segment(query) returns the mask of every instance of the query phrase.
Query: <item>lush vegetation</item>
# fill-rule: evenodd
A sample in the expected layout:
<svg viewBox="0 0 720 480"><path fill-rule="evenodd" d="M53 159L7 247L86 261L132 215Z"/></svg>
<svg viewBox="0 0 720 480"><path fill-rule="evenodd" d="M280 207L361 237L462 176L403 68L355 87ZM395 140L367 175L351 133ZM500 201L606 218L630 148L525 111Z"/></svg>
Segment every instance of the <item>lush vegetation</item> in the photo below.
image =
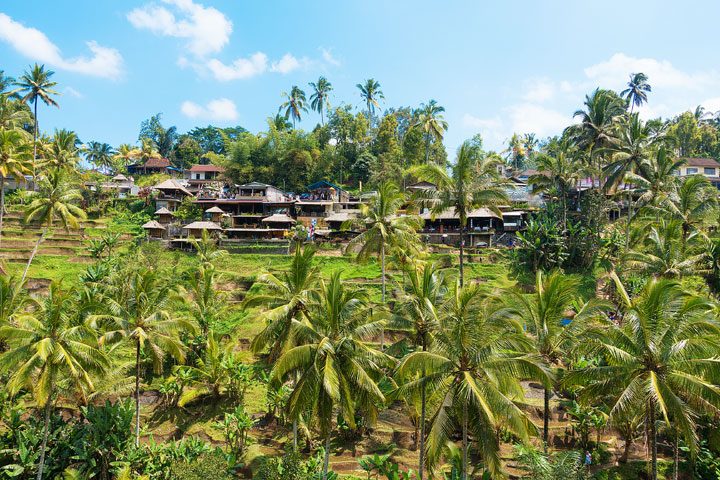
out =
<svg viewBox="0 0 720 480"><path fill-rule="evenodd" d="M10 212L23 214L23 228L36 232L26 264L6 264L0 280L0 478L130 479L263 478L333 478L364 470L366 478L502 478L510 471L524 478L718 478L720 319L717 295L720 285L717 189L703 176L678 176L686 155L719 156L718 123L700 110L668 120L642 121L634 110L651 92L647 77L636 73L623 93L598 89L587 96L574 124L560 136L539 142L531 135L512 137L506 157L483 151L480 137L467 141L449 166L441 140L447 126L437 103L379 112L384 93L374 78L357 85L364 104L358 113L347 104L330 110L326 97L333 87L325 77L311 84L310 106L321 122L310 134L293 127L308 110L306 93L294 85L265 133L255 135L240 129L198 128L182 135L155 116L142 124L138 147L79 142L74 132L59 130L50 138L37 130L38 103L56 106L53 73L37 65L15 82L0 76L0 174L20 181L31 171L39 183L36 191L9 195ZM83 188L81 155L103 172L119 171L129 162L164 155L180 168L203 158L226 166L229 180L261 180L298 190L311 181L326 178L354 187L362 182L377 188L357 223L362 232L333 257L295 240L292 255L233 255L219 249L211 237L195 240L193 253L169 252L142 240L138 226L152 217L152 200L147 191L130 200L103 198ZM457 212L464 234L468 211L481 206L499 212L506 199L500 169L536 167L529 185L546 200L510 249L434 253L419 240L417 208ZM87 229L89 263L70 267L37 252L53 232ZM400 435L383 444L377 435L391 419L411 426L409 446ZM400 185L417 178L433 181L438 189L409 197ZM359 446L361 452L350 469L334 460ZM30 282L43 276L60 280L29 293ZM4 228L0 213L0 241L11 242L16 229Z"/></svg>

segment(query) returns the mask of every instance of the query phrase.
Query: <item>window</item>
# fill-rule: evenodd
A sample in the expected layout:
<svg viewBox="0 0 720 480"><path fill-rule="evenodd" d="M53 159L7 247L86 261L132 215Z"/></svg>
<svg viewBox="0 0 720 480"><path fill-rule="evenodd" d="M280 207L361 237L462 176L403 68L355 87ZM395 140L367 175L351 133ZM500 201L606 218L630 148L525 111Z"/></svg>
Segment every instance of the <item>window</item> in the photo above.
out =
<svg viewBox="0 0 720 480"><path fill-rule="evenodd" d="M692 167L688 167L686 170L686 174L689 175L697 174L698 172L698 168Z"/></svg>
<svg viewBox="0 0 720 480"><path fill-rule="evenodd" d="M705 167L704 170L704 174L706 175L715 176L716 174L716 168L710 167Z"/></svg>

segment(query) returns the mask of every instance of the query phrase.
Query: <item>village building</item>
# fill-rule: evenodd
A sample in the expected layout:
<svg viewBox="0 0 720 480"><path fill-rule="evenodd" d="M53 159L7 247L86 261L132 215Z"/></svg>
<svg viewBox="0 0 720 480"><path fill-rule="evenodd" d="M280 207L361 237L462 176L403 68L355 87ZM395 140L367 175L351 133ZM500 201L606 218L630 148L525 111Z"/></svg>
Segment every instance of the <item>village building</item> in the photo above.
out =
<svg viewBox="0 0 720 480"><path fill-rule="evenodd" d="M132 175L166 174L170 175L179 173L180 170L172 166L170 162L167 158L148 158L147 160L129 165L126 168L128 173Z"/></svg>
<svg viewBox="0 0 720 480"><path fill-rule="evenodd" d="M152 220L141 226L146 231L148 238L153 239L164 239L166 236L166 227L160 224L157 220Z"/></svg>
<svg viewBox="0 0 720 480"><path fill-rule="evenodd" d="M174 219L174 213L169 210L165 207L160 207L155 213L158 223L166 225L172 223Z"/></svg>
<svg viewBox="0 0 720 480"><path fill-rule="evenodd" d="M104 191L113 193L118 198L126 198L129 196L137 196L140 189L135 183L133 177L129 177L122 174L117 174L111 178L106 182L87 182L84 184L90 191Z"/></svg>
<svg viewBox="0 0 720 480"><path fill-rule="evenodd" d="M704 175L716 188L720 188L720 162L711 158L684 158L685 163L678 168L678 175L684 177L694 175Z"/></svg>
<svg viewBox="0 0 720 480"><path fill-rule="evenodd" d="M211 190L215 192L221 191L222 187L221 179L225 169L219 166L208 164L198 164L190 166L192 167L185 171L185 178L187 182L187 189L198 196L204 195L203 190Z"/></svg>
<svg viewBox="0 0 720 480"><path fill-rule="evenodd" d="M195 197L179 180L173 179L168 179L153 187L153 190L157 192L157 196L155 199L156 208L165 208L172 212L174 212L185 197Z"/></svg>

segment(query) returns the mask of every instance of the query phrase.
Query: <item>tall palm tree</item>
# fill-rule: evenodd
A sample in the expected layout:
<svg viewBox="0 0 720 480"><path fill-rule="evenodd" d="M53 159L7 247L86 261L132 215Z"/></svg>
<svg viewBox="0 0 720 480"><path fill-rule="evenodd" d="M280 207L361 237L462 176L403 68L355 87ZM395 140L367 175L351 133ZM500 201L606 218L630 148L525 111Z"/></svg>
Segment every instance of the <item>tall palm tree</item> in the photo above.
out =
<svg viewBox="0 0 720 480"><path fill-rule="evenodd" d="M591 94L587 95L584 104L586 110L579 110L574 113L574 117L580 120L579 124L568 127L567 131L579 150L587 155L587 161L593 172L593 188L600 186L603 163L603 155L612 144L616 136L617 122L625 112L625 108L621 98L613 91L597 89Z"/></svg>
<svg viewBox="0 0 720 480"><path fill-rule="evenodd" d="M508 303L510 315L523 323L531 336L535 351L539 353L548 366L561 366L564 354L571 346L579 328L586 324L588 318L598 314L601 308L606 307L605 303L593 302L583 305L578 312L570 313L574 308L579 292L580 283L577 277L565 275L558 271L545 275L541 270L536 273L535 292L531 295L526 295L514 289L509 291ZM552 392L553 383L549 382L544 385L543 440L547 446L549 431L549 403ZM569 325L564 325L569 314L574 318Z"/></svg>
<svg viewBox="0 0 720 480"><path fill-rule="evenodd" d="M50 79L55 73L50 70L46 70L44 65L35 64L30 71L25 71L16 84L19 88L20 92L24 94L22 101L29 104L33 103L34 120L33 151L33 163L37 158L38 118L38 102L41 101L47 105L58 107L58 103L54 100L53 96L60 94L52 88L58 84Z"/></svg>
<svg viewBox="0 0 720 480"><path fill-rule="evenodd" d="M532 194L546 194L559 199L562 211L562 226L564 231L567 225L568 201L570 194L581 178L582 170L574 161L574 152L569 142L565 141L560 144L556 150L550 153L537 155L535 161L539 173L531 175L528 179Z"/></svg>
<svg viewBox="0 0 720 480"><path fill-rule="evenodd" d="M198 268L190 272L184 287L181 287L180 296L187 306L191 316L199 327L203 338L207 337L215 322L222 320L228 309L227 297L225 293L217 289L217 274L214 265L207 262L201 264Z"/></svg>
<svg viewBox="0 0 720 480"><path fill-rule="evenodd" d="M701 233L700 226L707 221L710 213L714 211L718 204L716 188L702 175L693 175L680 180L676 189L670 191L662 205L671 216L681 222L682 230L682 244L684 249L690 234L694 231Z"/></svg>
<svg viewBox="0 0 720 480"><path fill-rule="evenodd" d="M116 153L112 146L108 144L95 141L90 141L83 150L84 151L86 160L100 169L107 172L111 170L113 166L112 160Z"/></svg>
<svg viewBox="0 0 720 480"><path fill-rule="evenodd" d="M460 223L460 253L459 262L460 284L464 284L464 247L468 216L474 209L482 207L491 209L498 216L503 217L498 206L509 201L498 171L499 164L494 157L476 158L468 142L465 142L458 150L456 161L449 173L443 166L432 164L414 166L409 171L416 177L434 184L436 188L420 191L414 200L422 206L430 207L431 215L437 215L449 209L453 209L454 214L458 216Z"/></svg>
<svg viewBox="0 0 720 480"><path fill-rule="evenodd" d="M650 84L648 82L648 76L643 73L634 73L630 75L630 80L627 85L627 88L619 94L626 99L630 108L630 112L632 113L634 107L640 107L642 104L647 102L647 93L652 91Z"/></svg>
<svg viewBox="0 0 720 480"><path fill-rule="evenodd" d="M325 453L322 479L328 479L329 454L333 420L335 409L351 428L355 428L355 412L359 405L376 411L367 417L373 418L385 399L377 384L380 367L390 363L390 358L366 344L364 340L377 334L382 328L382 321L377 321L367 314L366 296L357 290L345 288L340 277L340 272L335 272L327 282L321 281L320 291L310 308L309 318L306 322L293 321L294 329L300 344L286 351L274 365L271 378L281 381L299 375L287 404L290 417L297 418L306 412L312 412L311 417L318 421L320 433L325 441Z"/></svg>
<svg viewBox="0 0 720 480"><path fill-rule="evenodd" d="M25 281L30 266L36 254L40 244L44 239L48 230L58 220L66 230L79 228L79 221L86 219L86 213L76 204L82 197L81 193L66 180L66 171L56 168L50 168L40 180L38 194L32 202L25 209L25 223L37 222L43 227L26 266L21 281Z"/></svg>
<svg viewBox="0 0 720 480"><path fill-rule="evenodd" d="M359 222L365 227L365 231L358 235L348 244L347 251L352 251L358 248L357 259L363 260L375 255L379 255L381 264L382 305L386 307L386 254L391 247L417 253L419 249L419 240L416 232L422 226L422 221L418 215L399 215L399 211L406 203L406 197L394 183L384 183L379 187L378 191L369 204L362 204Z"/></svg>
<svg viewBox="0 0 720 480"><path fill-rule="evenodd" d="M282 95L287 100L280 106L279 111L285 110L284 116L285 120L291 118L293 123L293 128L296 128L296 122L302 120L302 113L307 112L305 92L295 85L291 89L290 94L284 92Z"/></svg>
<svg viewBox="0 0 720 480"><path fill-rule="evenodd" d="M427 442L427 463L430 468L435 466L451 436L459 429L462 437L462 480L468 479L469 430L471 430L486 469L493 478L502 476L498 434L501 424L522 441L528 441L530 434L536 430L530 419L511 401L511 396L523 392L519 380L532 378L544 381L547 373L539 356L528 353L530 346L524 336L520 325L509 321L505 315L499 314L494 299L485 299L477 285L460 286L457 282L449 293L439 312L440 323L430 351L415 351L406 356L397 368L398 379L407 381L401 385L400 390L414 391L425 384L429 393L429 404L434 407Z"/></svg>
<svg viewBox="0 0 720 480"><path fill-rule="evenodd" d="M448 123L444 119L443 112L445 112L445 108L437 104L436 100L430 100L427 105L422 104L416 113L416 117L411 127L418 129L422 132L425 140L425 162L429 163L430 145L432 141L441 142L445 133L448 129Z"/></svg>
<svg viewBox="0 0 720 480"><path fill-rule="evenodd" d="M404 291L396 304L392 327L411 332L413 343L423 351L427 351L431 344L433 336L439 326L439 312L447 292L444 277L431 263L427 263L420 268L410 268L408 272L408 281L404 283ZM426 398L426 385L421 383L420 388L419 446L418 471L418 478L422 480L424 476L425 460L426 414L427 405ZM420 377L424 376L421 371Z"/></svg>
<svg viewBox="0 0 720 480"><path fill-rule="evenodd" d="M11 86L15 85L15 78L5 75L4 70L0 70L0 94L9 94Z"/></svg>
<svg viewBox="0 0 720 480"><path fill-rule="evenodd" d="M703 299L686 294L675 281L650 279L637 297L631 298L615 275L614 277L623 309L622 323L610 322L590 328L582 340L590 352L601 355L605 362L597 367L593 365L568 373L567 380L568 384L584 385L582 396L596 398L601 395L611 395L610 421L615 421L632 414L635 410L644 412L652 456L651 479L657 480L657 453L656 422L659 416L676 430L694 452L697 447L697 429L696 420L700 414L708 411L717 412L720 407L720 390L709 377L716 374L718 339L720 335L720 326L712 310L712 304Z"/></svg>
<svg viewBox="0 0 720 480"><path fill-rule="evenodd" d="M372 125L373 115L376 108L379 108L379 100L384 99L384 95L381 89L380 83L371 78L366 80L364 84L359 83L355 86L360 90L361 98L365 101L367 108L369 125Z"/></svg>
<svg viewBox="0 0 720 480"><path fill-rule="evenodd" d="M165 355L168 354L181 363L185 357L185 348L179 336L181 332L194 332L195 326L189 321L177 315L171 308L170 302L174 295L169 283L162 280L155 271L145 269L129 272L121 271L115 280L111 293L106 300L106 307L110 313L106 315L98 315L93 318L93 323L108 327L101 339L102 343L112 343L125 339L134 345L135 353L135 387L134 392L136 421L135 426L135 444L139 446L140 430L140 394L141 362L143 353L148 356L156 373L161 372Z"/></svg>
<svg viewBox="0 0 720 480"><path fill-rule="evenodd" d="M25 133L24 127L32 122L32 116L27 105L13 98L7 94L0 94L0 129L21 129L21 132Z"/></svg>
<svg viewBox="0 0 720 480"><path fill-rule="evenodd" d="M0 239L1 239L5 209L5 179L13 179L19 183L25 181L25 175L31 175L33 170L32 167L32 155L30 147L24 134L20 129L4 129L0 128Z"/></svg>
<svg viewBox="0 0 720 480"><path fill-rule="evenodd" d="M333 89L332 85L324 76L320 76L317 83L313 82L309 83L313 90L313 92L310 97L311 105L310 103L311 109L319 113L321 117L321 123L324 127L324 110L330 108L329 98L329 94Z"/></svg>
<svg viewBox="0 0 720 480"><path fill-rule="evenodd" d="M0 337L8 343L9 349L0 356L0 371L10 374L7 386L9 392L13 395L24 389L31 391L38 406L44 409L44 425L37 476L38 480L43 478L51 412L54 399L61 385L86 394L93 389L91 375L109 367L109 361L97 345L97 336L90 328L73 323L73 306L70 293L62 290L57 284L51 284L48 294L31 313L16 316L11 323L0 327Z"/></svg>
<svg viewBox="0 0 720 480"><path fill-rule="evenodd" d="M75 132L64 129L60 129L55 131L46 151L47 158L43 162L44 165L49 165L56 168L67 169L72 171L76 168L80 158L80 148L81 144Z"/></svg>
<svg viewBox="0 0 720 480"><path fill-rule="evenodd" d="M642 162L636 172L628 172L625 176L625 183L632 185L632 193L637 195L637 202L642 210L653 211L660 214L660 206L666 202L670 193L676 190L677 186L679 171L685 160L673 158L667 148L661 146L654 155Z"/></svg>
<svg viewBox="0 0 720 480"><path fill-rule="evenodd" d="M261 291L249 294L243 303L243 307L263 306L269 309L259 315L265 324L264 329L255 336L252 342L251 347L254 352L259 353L270 346L269 362L275 362L283 352L295 345L291 334L294 321L301 321L307 317L309 304L317 290L319 271L314 264L315 249L306 246L304 249L296 248L289 270L278 276L269 273L261 275L256 282L263 286ZM298 420L293 418L293 446L297 449L297 434Z"/></svg>

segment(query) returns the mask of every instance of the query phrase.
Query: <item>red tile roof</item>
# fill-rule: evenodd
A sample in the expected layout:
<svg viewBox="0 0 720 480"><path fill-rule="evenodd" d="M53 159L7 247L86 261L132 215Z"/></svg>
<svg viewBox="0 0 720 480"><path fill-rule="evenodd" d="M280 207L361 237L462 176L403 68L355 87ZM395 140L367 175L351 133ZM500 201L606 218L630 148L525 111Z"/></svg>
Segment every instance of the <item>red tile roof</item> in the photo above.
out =
<svg viewBox="0 0 720 480"><path fill-rule="evenodd" d="M166 158L149 158L144 165L145 168L164 168L170 166L170 161Z"/></svg>
<svg viewBox="0 0 720 480"><path fill-rule="evenodd" d="M710 158L684 158L688 166L693 167L713 167L717 168L720 167L720 162L714 159Z"/></svg>
<svg viewBox="0 0 720 480"><path fill-rule="evenodd" d="M197 165L192 165L189 171L192 172L224 172L225 170L224 168L219 166L213 165L207 165L195 164Z"/></svg>

